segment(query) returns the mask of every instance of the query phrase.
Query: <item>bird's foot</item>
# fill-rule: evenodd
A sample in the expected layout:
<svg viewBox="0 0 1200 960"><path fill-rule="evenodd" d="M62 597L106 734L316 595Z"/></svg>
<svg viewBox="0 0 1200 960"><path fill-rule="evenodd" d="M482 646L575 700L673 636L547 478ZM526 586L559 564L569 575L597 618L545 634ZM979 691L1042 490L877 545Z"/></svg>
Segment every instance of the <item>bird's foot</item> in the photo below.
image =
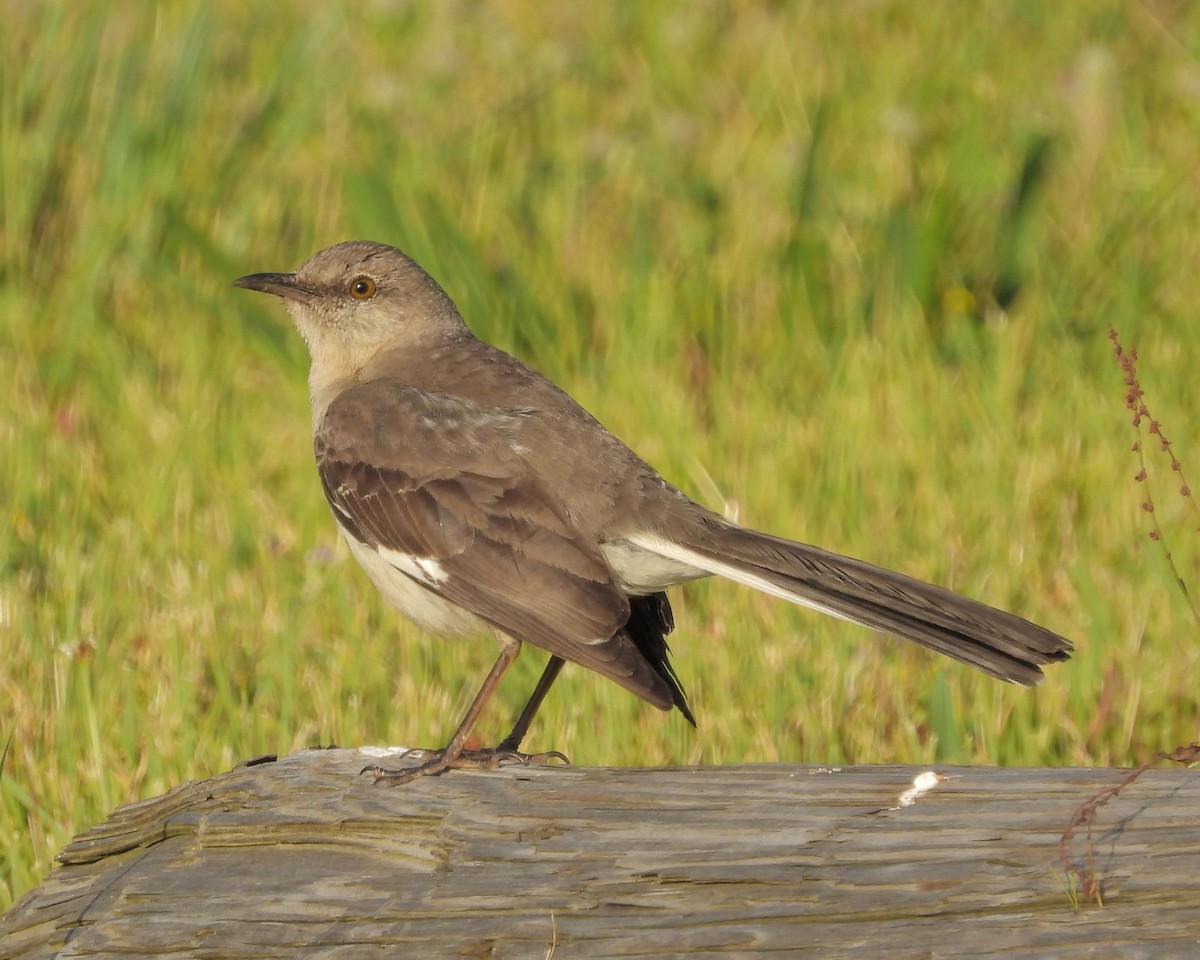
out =
<svg viewBox="0 0 1200 960"><path fill-rule="evenodd" d="M419 748L406 751L399 756L403 759L411 759L422 761L413 767L392 770L378 765L368 765L359 772L364 775L372 775L375 783L390 786L397 786L425 776L435 776L452 769L496 769L506 762L514 762L523 765L547 765L557 762L570 766L570 760L561 752L551 751L534 754L523 753L505 743L492 748L464 750L452 755L447 748L433 750Z"/></svg>

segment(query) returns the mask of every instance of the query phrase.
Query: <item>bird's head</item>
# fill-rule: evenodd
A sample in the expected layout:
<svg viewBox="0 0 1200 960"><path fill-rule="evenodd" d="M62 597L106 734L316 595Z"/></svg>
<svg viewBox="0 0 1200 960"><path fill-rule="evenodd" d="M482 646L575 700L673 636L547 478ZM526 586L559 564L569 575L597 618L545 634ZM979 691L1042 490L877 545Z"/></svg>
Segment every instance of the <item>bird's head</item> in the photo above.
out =
<svg viewBox="0 0 1200 960"><path fill-rule="evenodd" d="M417 263L395 247L368 241L343 242L314 254L293 273L261 273L242 276L233 285L282 297L295 325L308 346L315 365L328 359L357 366L382 350L396 348L463 325L457 310L443 290Z"/></svg>

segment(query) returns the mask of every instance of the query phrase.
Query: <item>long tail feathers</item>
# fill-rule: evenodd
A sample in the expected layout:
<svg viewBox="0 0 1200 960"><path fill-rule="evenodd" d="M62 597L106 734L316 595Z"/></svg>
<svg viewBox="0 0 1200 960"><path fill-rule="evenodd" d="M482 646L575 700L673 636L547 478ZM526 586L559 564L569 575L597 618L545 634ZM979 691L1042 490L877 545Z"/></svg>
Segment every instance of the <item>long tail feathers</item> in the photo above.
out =
<svg viewBox="0 0 1200 960"><path fill-rule="evenodd" d="M998 678L1024 685L1034 685L1042 679L1041 665L1068 659L1073 648L1069 641L1024 619L932 585L850 558L725 523L713 523L685 542L648 533L629 538L641 548L842 619L911 640Z"/></svg>

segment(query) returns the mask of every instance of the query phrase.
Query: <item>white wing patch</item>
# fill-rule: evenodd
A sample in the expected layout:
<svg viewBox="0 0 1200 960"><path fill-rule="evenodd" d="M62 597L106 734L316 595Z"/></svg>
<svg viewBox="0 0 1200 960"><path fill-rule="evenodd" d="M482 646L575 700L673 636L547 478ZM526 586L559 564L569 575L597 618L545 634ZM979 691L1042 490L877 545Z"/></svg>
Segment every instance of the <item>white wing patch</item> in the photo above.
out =
<svg viewBox="0 0 1200 960"><path fill-rule="evenodd" d="M380 557L393 567L420 583L431 585L444 581L448 575L437 559L426 557L419 557L390 548L381 546L376 548Z"/></svg>
<svg viewBox="0 0 1200 960"><path fill-rule="evenodd" d="M444 568L429 558L416 558L398 551L380 551L357 540L343 528L342 532L352 554L384 597L403 614L427 631L436 635L456 635L486 631L489 627L468 611L449 602L438 595L431 584L415 575L428 576L430 572L444 574ZM403 569L395 564L392 559L398 557L409 569ZM385 559L384 552L391 554L391 558Z"/></svg>

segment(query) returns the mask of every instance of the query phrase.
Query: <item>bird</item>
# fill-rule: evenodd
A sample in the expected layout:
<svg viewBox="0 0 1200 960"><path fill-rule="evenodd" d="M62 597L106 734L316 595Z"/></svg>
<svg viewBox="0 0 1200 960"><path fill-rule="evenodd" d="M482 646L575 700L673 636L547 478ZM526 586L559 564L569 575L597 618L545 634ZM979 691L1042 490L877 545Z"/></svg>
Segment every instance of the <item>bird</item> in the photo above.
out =
<svg viewBox="0 0 1200 960"><path fill-rule="evenodd" d="M413 766L363 768L380 783L395 785L454 769L567 760L558 750L533 755L519 751L531 721L567 661L595 672L663 711L676 709L694 726L696 721L669 656L667 637L675 625L666 589L713 574L869 629L908 639L1004 681L1029 686L1043 679L1043 666L1070 658L1071 641L1027 620L920 580L827 550L745 527L695 502L667 481L557 385L512 355L476 337L442 287L401 249L371 241L347 241L314 253L294 273L254 273L236 279L235 286L281 298L310 354L309 387L315 460L320 483L342 537L368 577L390 603L427 632L441 638L493 631L501 651L445 748L409 751ZM526 642L551 656L510 733L493 748L468 748L472 731L497 686Z"/></svg>

